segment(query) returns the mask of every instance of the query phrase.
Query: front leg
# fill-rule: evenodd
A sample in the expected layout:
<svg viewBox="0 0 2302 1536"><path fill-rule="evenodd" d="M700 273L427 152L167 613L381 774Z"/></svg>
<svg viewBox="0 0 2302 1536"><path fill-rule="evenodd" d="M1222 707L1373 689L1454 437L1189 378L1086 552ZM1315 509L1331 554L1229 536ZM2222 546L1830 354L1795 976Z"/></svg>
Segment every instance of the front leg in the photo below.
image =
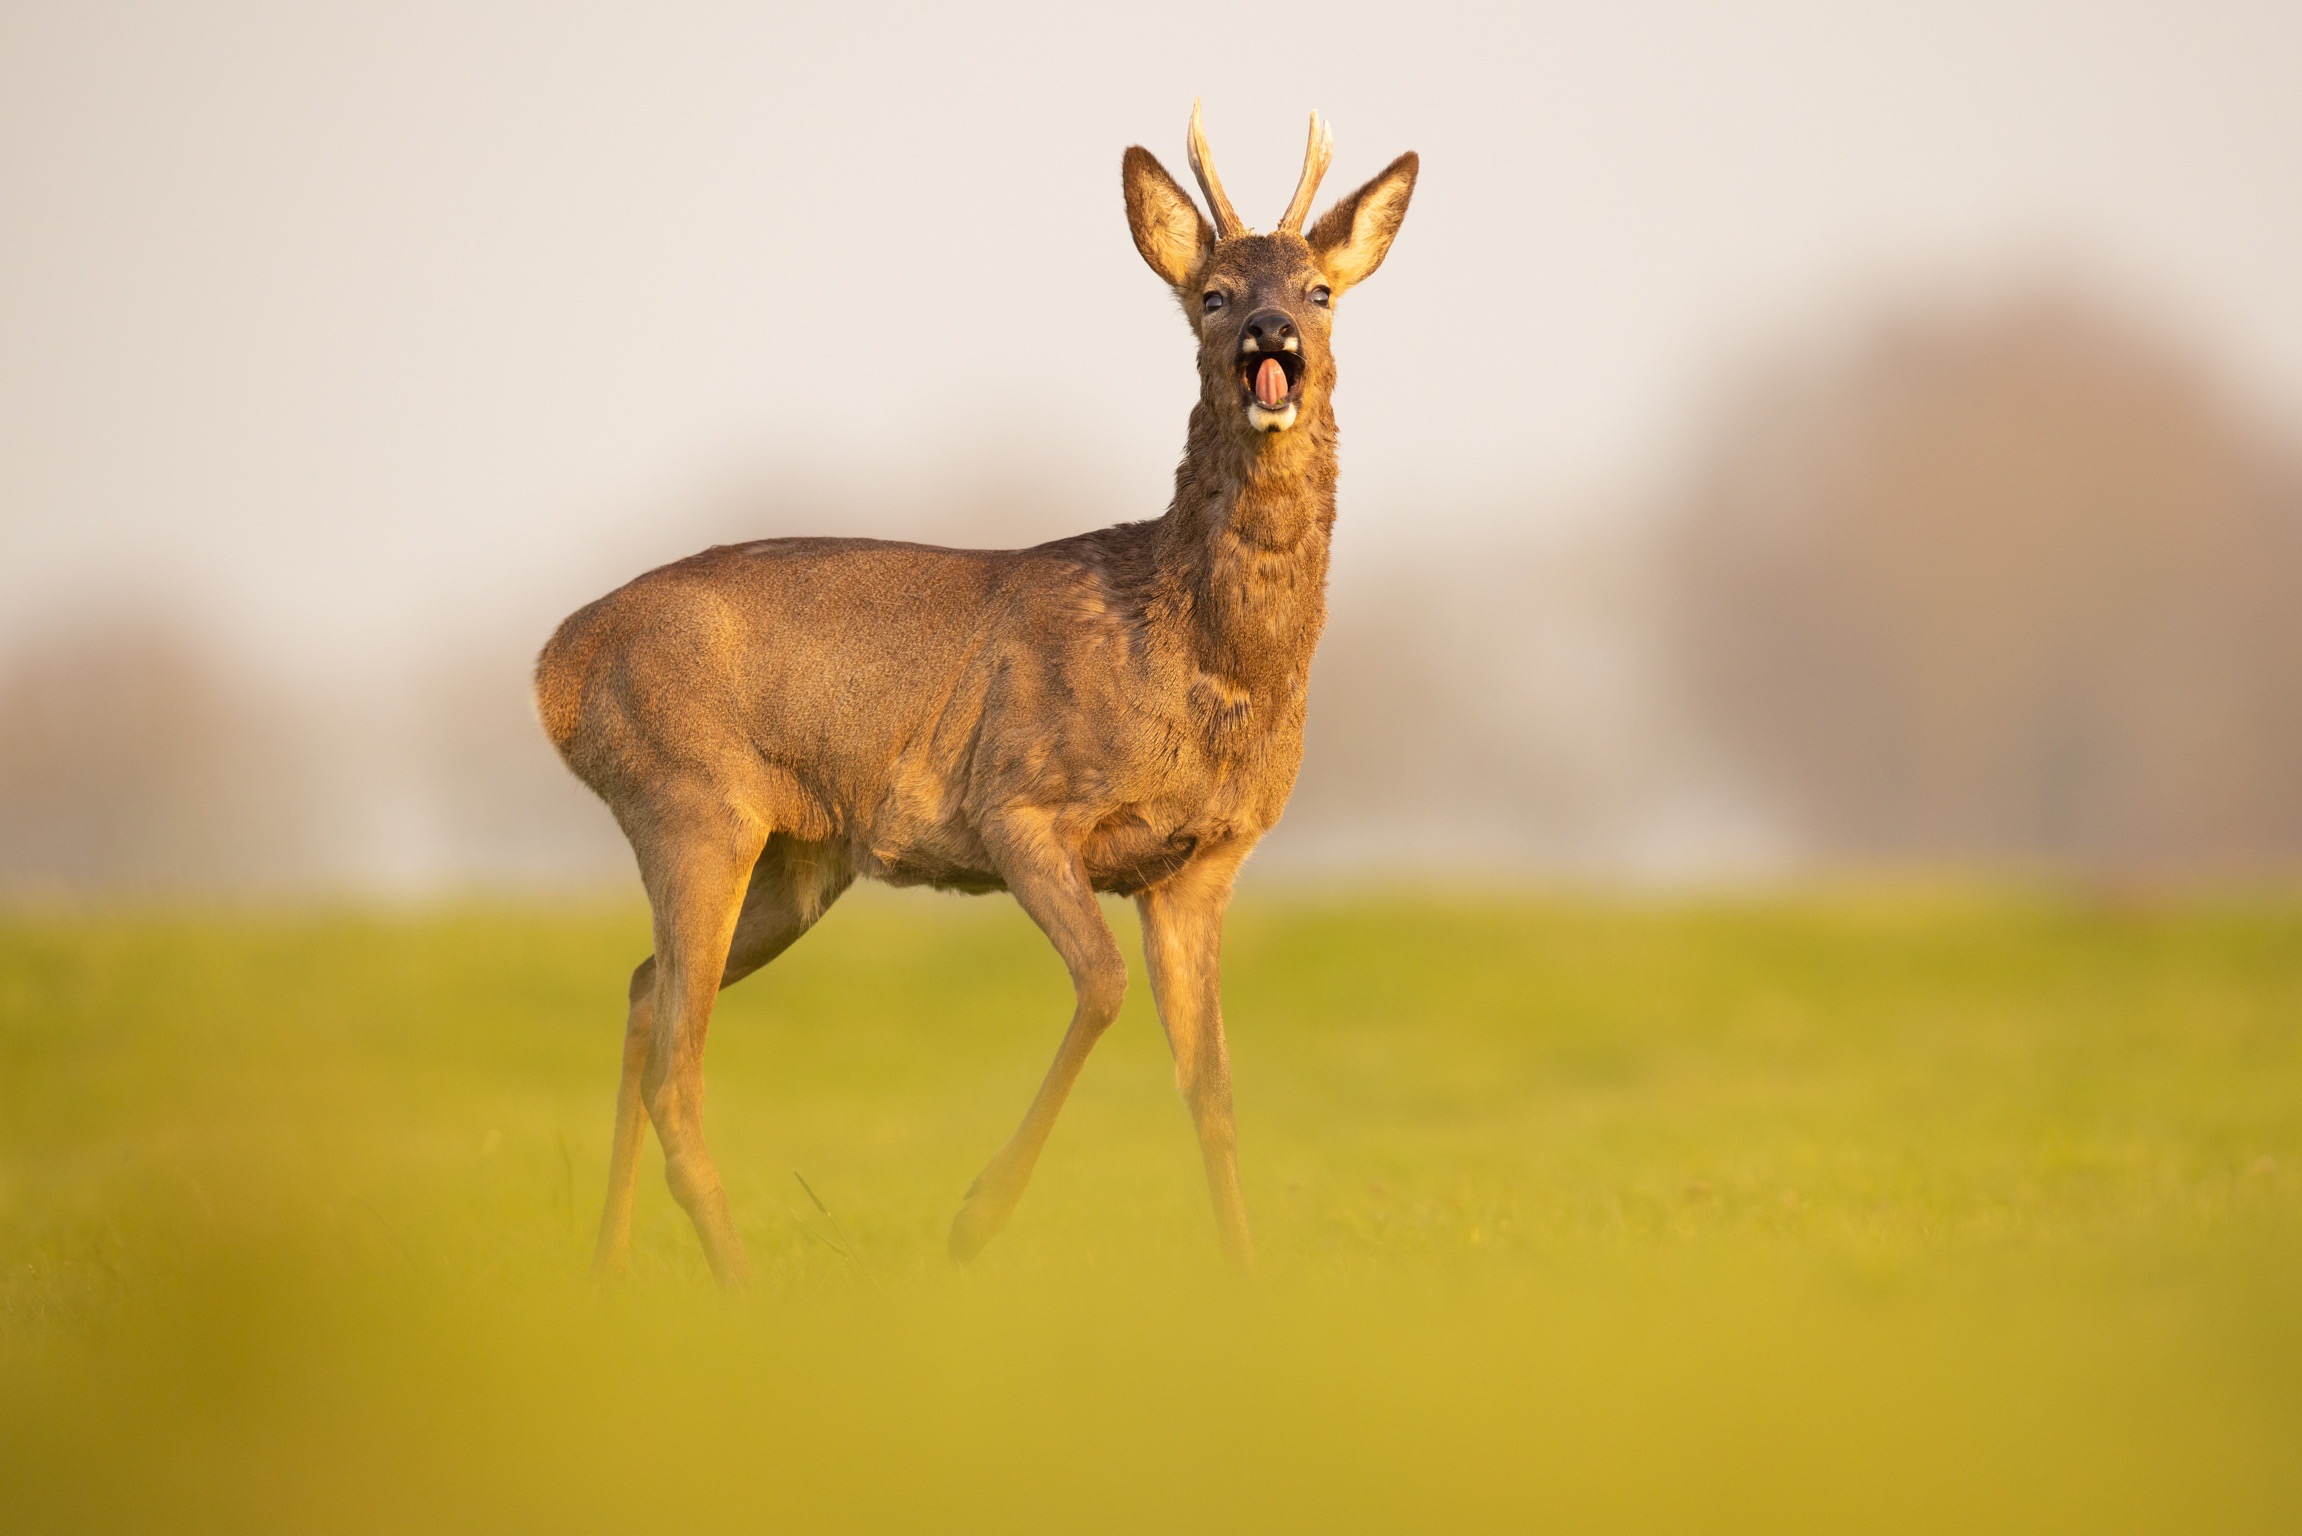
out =
<svg viewBox="0 0 2302 1536"><path fill-rule="evenodd" d="M1024 1190L1055 1121L1092 1048L1118 1014L1127 984L1124 960L1097 903L1077 848L1058 836L1048 818L1035 815L1008 820L985 838L1007 888L1054 944L1070 972L1077 999L1073 1017L1045 1079L1018 1129L972 1184L949 1234L949 1250L955 1261L968 1262L1004 1226Z"/></svg>
<svg viewBox="0 0 2302 1536"><path fill-rule="evenodd" d="M1181 870L1138 896L1146 957L1161 1018L1175 1058L1178 1085L1193 1115L1221 1240L1227 1257L1242 1273L1253 1266L1253 1249L1236 1167L1232 1084L1220 1008L1219 981L1221 930L1236 873L1250 845L1235 842L1208 849Z"/></svg>

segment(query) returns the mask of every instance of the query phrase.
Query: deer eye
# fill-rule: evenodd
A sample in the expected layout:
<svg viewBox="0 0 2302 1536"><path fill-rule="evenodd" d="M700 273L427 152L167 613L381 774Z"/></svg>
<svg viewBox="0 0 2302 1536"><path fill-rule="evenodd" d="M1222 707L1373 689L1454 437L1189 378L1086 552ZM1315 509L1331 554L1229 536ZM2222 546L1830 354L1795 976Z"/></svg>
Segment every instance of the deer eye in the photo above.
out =
<svg viewBox="0 0 2302 1536"><path fill-rule="evenodd" d="M1309 296L1312 303L1321 307L1328 307L1332 296L1330 288L1325 285L1316 285L1311 290Z"/></svg>
<svg viewBox="0 0 2302 1536"><path fill-rule="evenodd" d="M1202 304L1203 314L1213 314L1224 308L1227 301L1222 293L1214 291L1208 291L1203 295Z"/></svg>

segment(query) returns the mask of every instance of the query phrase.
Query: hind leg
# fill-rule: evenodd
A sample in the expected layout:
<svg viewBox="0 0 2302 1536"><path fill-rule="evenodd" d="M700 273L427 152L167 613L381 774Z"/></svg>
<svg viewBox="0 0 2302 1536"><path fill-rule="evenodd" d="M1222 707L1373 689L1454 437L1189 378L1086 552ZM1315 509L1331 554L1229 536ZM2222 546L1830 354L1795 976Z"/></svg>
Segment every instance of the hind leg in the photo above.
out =
<svg viewBox="0 0 2302 1536"><path fill-rule="evenodd" d="M626 1028L626 1074L638 1065L638 1098L663 1147L663 1172L722 1284L742 1283L750 1272L702 1126L704 1040L711 1026L711 1006L725 982L751 973L802 933L845 884L845 869L822 858L822 850L797 851L785 842L770 862L765 828L729 807L706 804L681 817L658 820L645 839L632 838L657 922L654 979L645 1008L645 1041L635 1041ZM611 1265L619 1257L617 1215L626 1223L638 1131L618 1137L624 1157L610 1172L610 1202L600 1235Z"/></svg>
<svg viewBox="0 0 2302 1536"><path fill-rule="evenodd" d="M699 1233L714 1273L724 1283L739 1283L749 1272L703 1132L703 1050L713 1006L751 874L766 842L766 827L724 802L700 796L663 806L634 846L654 917L654 976L638 1093L663 1149L667 1181Z"/></svg>
<svg viewBox="0 0 2302 1536"><path fill-rule="evenodd" d="M607 1198L598 1233L593 1261L595 1273L607 1274L620 1269L628 1251L637 1178L645 1131L645 1109L640 1087L651 1036L656 961L652 955L635 969L629 987L629 1004L622 1050L622 1065L616 1105Z"/></svg>
<svg viewBox="0 0 2302 1536"><path fill-rule="evenodd" d="M831 845L801 843L779 834L771 838L753 872L730 947L720 985L723 990L772 962L809 929L854 880L844 850Z"/></svg>
<svg viewBox="0 0 2302 1536"><path fill-rule="evenodd" d="M770 839L753 868L729 943L718 985L722 990L771 962L808 930L853 879L840 850L776 837ZM604 1273L620 1268L627 1251L647 1109L643 1083L651 1050L657 964L653 955L633 973L608 1190L595 1256L595 1268Z"/></svg>

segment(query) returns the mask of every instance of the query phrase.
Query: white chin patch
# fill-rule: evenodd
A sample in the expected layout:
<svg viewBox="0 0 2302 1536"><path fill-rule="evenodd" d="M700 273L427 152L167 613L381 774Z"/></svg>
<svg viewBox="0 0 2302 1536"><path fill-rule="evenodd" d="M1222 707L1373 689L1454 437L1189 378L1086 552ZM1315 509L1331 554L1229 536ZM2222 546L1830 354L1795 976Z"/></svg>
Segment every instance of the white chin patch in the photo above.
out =
<svg viewBox="0 0 2302 1536"><path fill-rule="evenodd" d="M1292 427L1297 419L1297 405L1291 401L1278 410L1271 410L1251 401L1247 408L1247 414L1250 425L1257 431L1270 432L1282 432Z"/></svg>

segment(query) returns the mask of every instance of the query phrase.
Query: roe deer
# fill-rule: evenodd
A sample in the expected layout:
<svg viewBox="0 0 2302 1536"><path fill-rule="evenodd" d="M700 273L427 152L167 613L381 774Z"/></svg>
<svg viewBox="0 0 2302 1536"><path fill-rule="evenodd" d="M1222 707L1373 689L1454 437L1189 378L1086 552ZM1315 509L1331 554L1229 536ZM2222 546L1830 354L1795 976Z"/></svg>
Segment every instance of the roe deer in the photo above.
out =
<svg viewBox="0 0 2302 1536"><path fill-rule="evenodd" d="M855 878L1012 894L1062 955L1077 993L1069 1029L1023 1122L969 1189L948 1238L955 1259L969 1260L1006 1223L1089 1051L1120 1009L1127 971L1095 893L1134 897L1156 1000L1198 1136L1224 1251L1243 1268L1252 1252L1235 1166L1232 1093L1218 999L1219 932L1240 862L1283 812L1300 764L1309 668L1323 622L1336 477L1332 302L1380 266L1407 209L1419 162L1407 153L1304 230L1332 139L1315 113L1299 187L1272 234L1250 232L1217 181L1195 106L1187 144L1213 224L1145 148L1124 151L1122 191L1136 248L1178 297L1197 338L1200 392L1165 515L1015 551L969 551L851 538L780 538L712 549L646 574L568 617L539 656L535 690L541 721L570 769L606 802L632 845L653 914L653 953L632 975L608 1191L594 1262L613 1269L627 1250L644 1116L662 1142L667 1178L723 1284L744 1279L748 1265L703 1134L703 1051L714 995L787 949Z"/></svg>

